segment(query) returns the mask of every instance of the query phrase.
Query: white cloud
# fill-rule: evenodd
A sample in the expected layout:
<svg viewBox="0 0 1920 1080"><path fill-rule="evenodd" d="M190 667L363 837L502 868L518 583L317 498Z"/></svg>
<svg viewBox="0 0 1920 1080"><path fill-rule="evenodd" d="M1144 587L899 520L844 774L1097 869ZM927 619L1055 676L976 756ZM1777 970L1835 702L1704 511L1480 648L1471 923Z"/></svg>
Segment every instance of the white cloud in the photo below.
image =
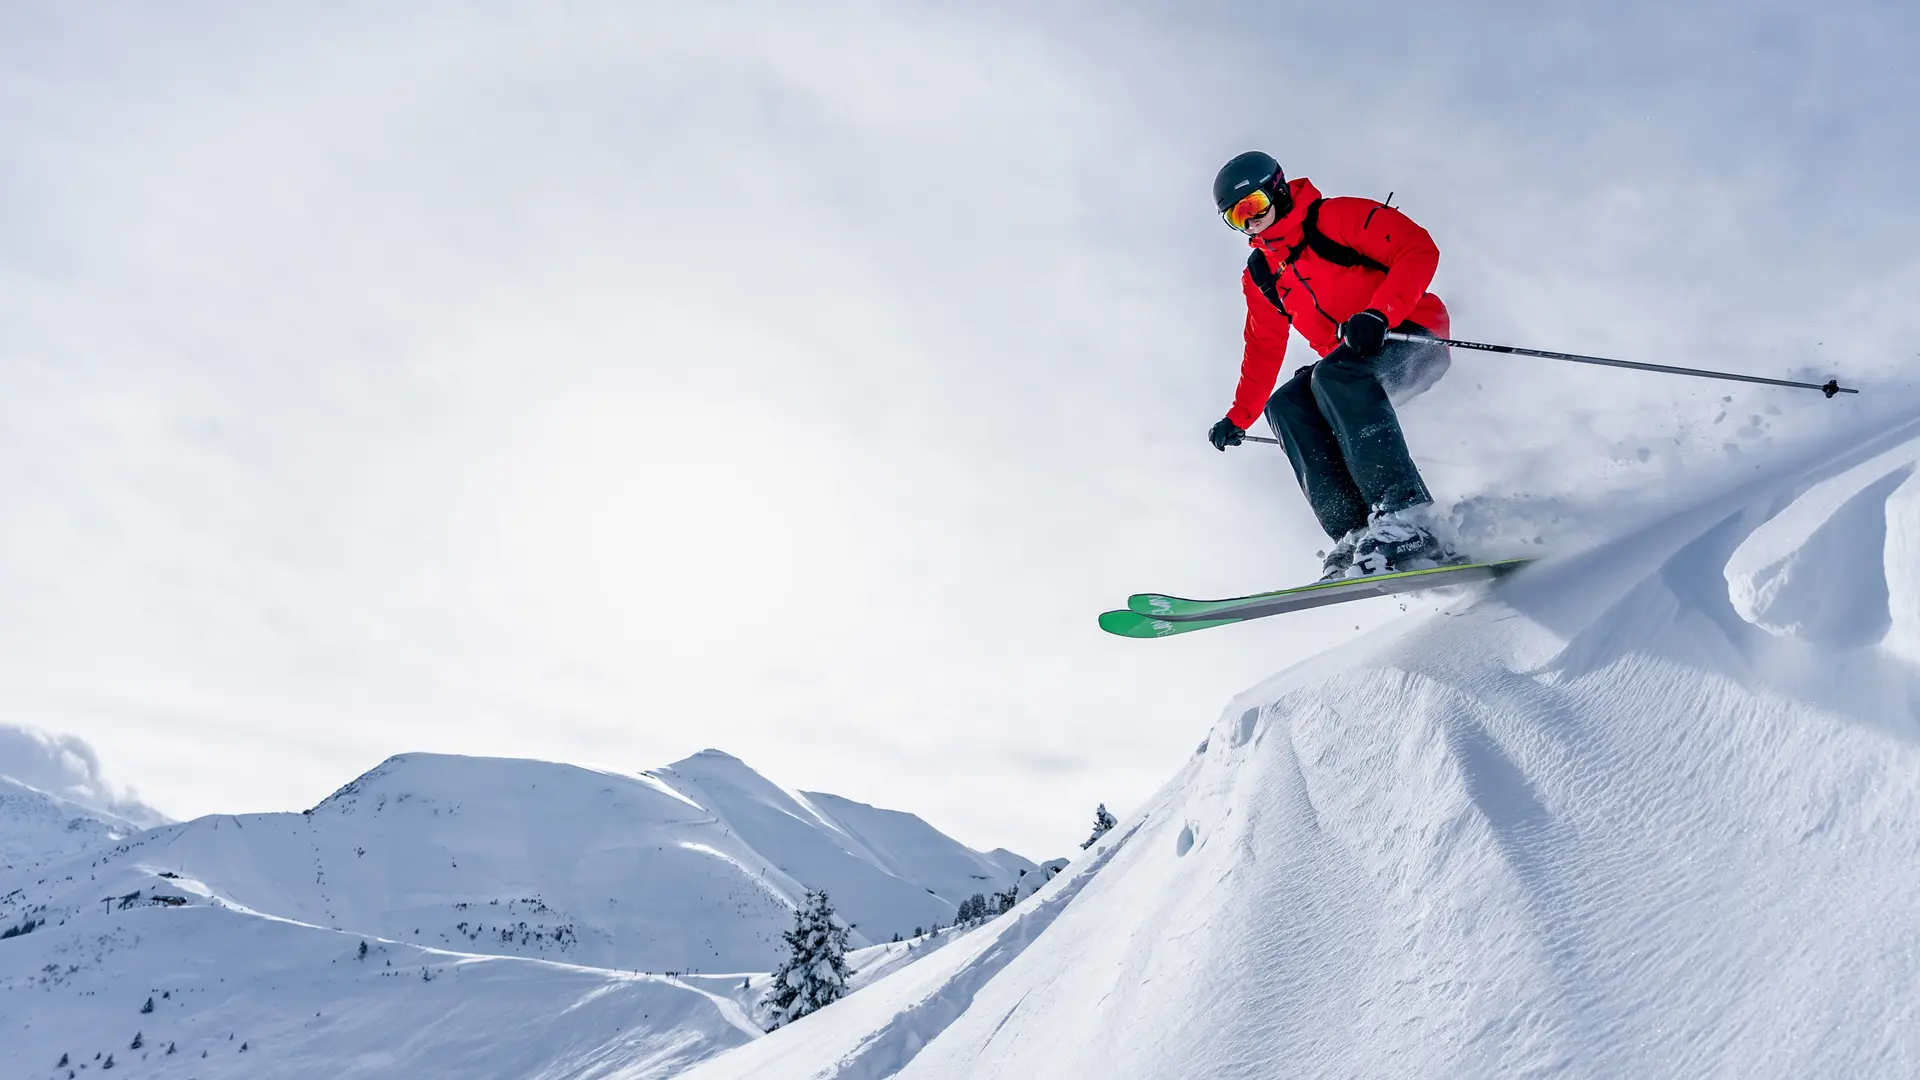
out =
<svg viewBox="0 0 1920 1080"><path fill-rule="evenodd" d="M168 818L140 802L136 793L107 779L95 750L83 740L73 735L57 736L19 725L0 724L0 776L87 808L112 814L146 828L165 823Z"/></svg>

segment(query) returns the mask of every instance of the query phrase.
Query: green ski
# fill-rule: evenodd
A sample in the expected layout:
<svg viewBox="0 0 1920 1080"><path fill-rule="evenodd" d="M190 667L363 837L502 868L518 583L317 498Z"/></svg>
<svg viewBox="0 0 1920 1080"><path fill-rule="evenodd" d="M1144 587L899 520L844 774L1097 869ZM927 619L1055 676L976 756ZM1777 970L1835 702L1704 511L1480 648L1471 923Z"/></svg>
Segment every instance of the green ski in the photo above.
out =
<svg viewBox="0 0 1920 1080"><path fill-rule="evenodd" d="M1301 587L1220 600L1194 600L1157 594L1137 594L1129 598L1129 610L1104 612L1099 619L1102 630L1121 636L1141 638L1162 637L1363 598L1403 593L1500 577L1534 560L1527 557L1492 562L1447 566L1315 583Z"/></svg>
<svg viewBox="0 0 1920 1080"><path fill-rule="evenodd" d="M1163 637L1242 622L1241 617L1171 621L1126 610L1115 610L1102 613L1099 618L1099 626L1107 632L1125 637L1142 638Z"/></svg>

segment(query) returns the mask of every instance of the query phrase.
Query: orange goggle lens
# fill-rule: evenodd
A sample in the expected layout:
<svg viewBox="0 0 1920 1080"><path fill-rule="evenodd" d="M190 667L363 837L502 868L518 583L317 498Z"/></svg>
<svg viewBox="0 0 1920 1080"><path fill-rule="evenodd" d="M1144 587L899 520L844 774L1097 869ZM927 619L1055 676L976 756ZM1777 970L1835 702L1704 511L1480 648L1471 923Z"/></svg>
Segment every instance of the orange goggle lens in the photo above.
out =
<svg viewBox="0 0 1920 1080"><path fill-rule="evenodd" d="M1274 206L1273 199L1263 190L1256 189L1222 214L1228 224L1235 229L1243 232L1247 231L1248 224L1266 214Z"/></svg>

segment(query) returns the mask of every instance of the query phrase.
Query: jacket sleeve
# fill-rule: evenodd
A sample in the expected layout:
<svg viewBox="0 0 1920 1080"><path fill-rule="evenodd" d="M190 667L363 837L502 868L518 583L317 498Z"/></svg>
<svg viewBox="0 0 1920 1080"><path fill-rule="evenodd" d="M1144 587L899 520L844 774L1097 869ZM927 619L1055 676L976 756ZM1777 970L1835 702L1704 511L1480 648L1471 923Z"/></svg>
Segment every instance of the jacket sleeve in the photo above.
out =
<svg viewBox="0 0 1920 1080"><path fill-rule="evenodd" d="M1261 414L1274 387L1286 353L1291 323L1254 285L1250 274L1243 269L1241 277L1247 312L1243 334L1244 350L1241 373L1228 419L1243 430L1250 428Z"/></svg>
<svg viewBox="0 0 1920 1080"><path fill-rule="evenodd" d="M1397 326L1410 316L1432 282L1439 260L1439 249L1425 230L1398 210L1367 199L1338 198L1325 201L1318 219L1321 231L1331 239L1388 266L1386 278L1378 285L1368 306L1384 314L1389 326Z"/></svg>

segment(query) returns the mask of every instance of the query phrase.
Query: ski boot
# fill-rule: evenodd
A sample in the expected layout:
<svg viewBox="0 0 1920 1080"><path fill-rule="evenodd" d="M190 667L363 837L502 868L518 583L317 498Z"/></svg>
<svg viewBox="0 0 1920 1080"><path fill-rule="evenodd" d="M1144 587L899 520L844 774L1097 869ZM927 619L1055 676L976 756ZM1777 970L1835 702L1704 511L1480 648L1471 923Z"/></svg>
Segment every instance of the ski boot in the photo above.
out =
<svg viewBox="0 0 1920 1080"><path fill-rule="evenodd" d="M1357 547L1362 538L1367 534L1367 527L1363 526L1351 530L1336 541L1331 549L1323 553L1323 572L1318 580L1323 582L1342 579L1350 575Z"/></svg>
<svg viewBox="0 0 1920 1080"><path fill-rule="evenodd" d="M1348 576L1363 576L1456 564L1466 561L1440 540L1432 528L1431 503L1425 503L1395 511L1376 511L1370 515L1368 526L1355 545Z"/></svg>

